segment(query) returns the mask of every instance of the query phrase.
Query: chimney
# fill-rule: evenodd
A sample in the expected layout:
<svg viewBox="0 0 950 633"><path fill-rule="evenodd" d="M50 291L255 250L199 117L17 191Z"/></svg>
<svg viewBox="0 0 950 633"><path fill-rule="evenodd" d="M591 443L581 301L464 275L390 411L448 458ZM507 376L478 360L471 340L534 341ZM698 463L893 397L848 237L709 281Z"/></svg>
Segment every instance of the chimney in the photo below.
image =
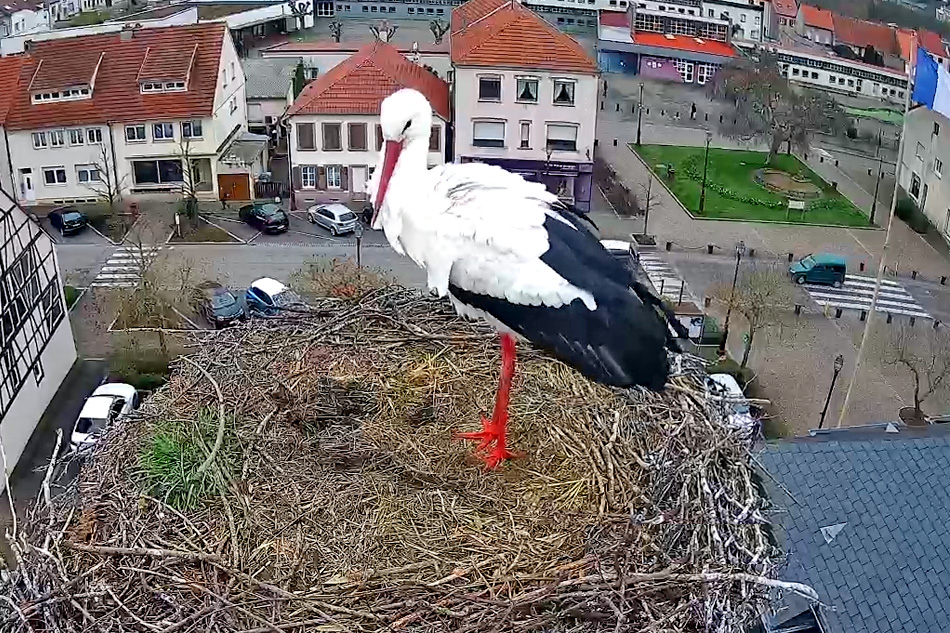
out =
<svg viewBox="0 0 950 633"><path fill-rule="evenodd" d="M133 39L134 32L131 28L125 27L120 33L120 41L129 41Z"/></svg>

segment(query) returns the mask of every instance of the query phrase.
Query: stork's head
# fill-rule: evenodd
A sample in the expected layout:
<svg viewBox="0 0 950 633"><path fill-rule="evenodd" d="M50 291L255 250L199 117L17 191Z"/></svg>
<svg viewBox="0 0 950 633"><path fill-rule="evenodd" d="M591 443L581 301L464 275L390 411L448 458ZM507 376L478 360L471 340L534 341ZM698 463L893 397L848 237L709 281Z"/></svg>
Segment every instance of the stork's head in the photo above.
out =
<svg viewBox="0 0 950 633"><path fill-rule="evenodd" d="M402 89L388 96L381 104L380 123L384 143L378 184L374 201L374 210L373 225L375 226L376 218L383 206L388 187L399 157L406 145L414 143L424 143L427 149L432 123L432 113L431 106L427 100L420 92L410 89Z"/></svg>

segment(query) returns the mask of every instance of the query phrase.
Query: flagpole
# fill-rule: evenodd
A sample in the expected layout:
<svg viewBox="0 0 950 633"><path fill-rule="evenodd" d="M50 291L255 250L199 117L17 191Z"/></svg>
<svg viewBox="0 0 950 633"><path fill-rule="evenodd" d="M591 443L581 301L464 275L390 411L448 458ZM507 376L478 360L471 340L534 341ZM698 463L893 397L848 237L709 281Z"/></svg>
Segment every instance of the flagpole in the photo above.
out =
<svg viewBox="0 0 950 633"><path fill-rule="evenodd" d="M891 237L893 224L900 185L900 173L906 136L908 114L910 110L912 87L912 79L916 70L916 56L919 49L914 45L913 61L908 72L902 125L895 168L895 182L889 211L884 243L882 248L879 266L871 301L869 313L865 325L855 361L854 367L844 399L836 427L841 428L847 414L852 394L864 355L871 328L875 315L886 265L886 260ZM878 178L882 177L879 172Z"/></svg>

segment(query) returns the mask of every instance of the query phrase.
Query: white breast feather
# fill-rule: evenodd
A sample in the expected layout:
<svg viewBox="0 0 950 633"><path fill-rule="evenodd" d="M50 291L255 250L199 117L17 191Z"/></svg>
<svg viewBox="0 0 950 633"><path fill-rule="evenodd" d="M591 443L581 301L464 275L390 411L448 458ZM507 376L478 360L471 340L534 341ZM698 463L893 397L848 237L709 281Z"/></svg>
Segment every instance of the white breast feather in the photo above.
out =
<svg viewBox="0 0 950 633"><path fill-rule="evenodd" d="M387 199L400 206L400 212L385 214L383 224L387 237L397 250L402 250L427 272L428 286L442 296L447 295L449 281L467 290L524 305L543 305L559 307L580 298L591 311L597 308L592 293L569 282L539 259L550 248L543 222L549 215L563 221L547 207L558 199L539 183L531 183L498 167L477 163L463 165L451 164L430 169L426 175L428 182L398 182L394 176ZM396 221L397 214L402 223L391 233L388 224Z"/></svg>

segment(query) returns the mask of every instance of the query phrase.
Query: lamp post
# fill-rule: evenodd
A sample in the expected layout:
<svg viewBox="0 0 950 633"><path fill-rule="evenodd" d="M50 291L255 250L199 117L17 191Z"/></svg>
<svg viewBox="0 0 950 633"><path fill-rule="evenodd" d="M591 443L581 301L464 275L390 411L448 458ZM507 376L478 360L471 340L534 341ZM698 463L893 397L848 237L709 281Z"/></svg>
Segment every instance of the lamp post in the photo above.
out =
<svg viewBox="0 0 950 633"><path fill-rule="evenodd" d="M642 81L639 85L638 110L638 121L637 126L636 145L639 146L641 145L641 129L643 106L643 93L644 85Z"/></svg>
<svg viewBox="0 0 950 633"><path fill-rule="evenodd" d="M712 137L712 133L708 130L706 133L706 137L703 174L700 200L699 207L699 212L701 215L704 211L705 199L705 189L707 176L708 162L709 148Z"/></svg>
<svg viewBox="0 0 950 633"><path fill-rule="evenodd" d="M742 240L736 246L736 260L733 280L731 289L730 298L727 308L727 312L723 331L723 335L719 345L718 353L722 357L726 352L726 346L729 330L730 320L737 282L738 275L741 259L744 255L746 251L746 246Z"/></svg>
<svg viewBox="0 0 950 633"><path fill-rule="evenodd" d="M874 192L872 204L870 210L870 216L869 218L870 224L874 224L876 212L876 207L880 182L883 174L883 153L880 153Z"/></svg>
<svg viewBox="0 0 950 633"><path fill-rule="evenodd" d="M824 406L821 413L818 429L822 428L836 381L844 365L843 355L839 354L835 357L833 366L834 372Z"/></svg>

